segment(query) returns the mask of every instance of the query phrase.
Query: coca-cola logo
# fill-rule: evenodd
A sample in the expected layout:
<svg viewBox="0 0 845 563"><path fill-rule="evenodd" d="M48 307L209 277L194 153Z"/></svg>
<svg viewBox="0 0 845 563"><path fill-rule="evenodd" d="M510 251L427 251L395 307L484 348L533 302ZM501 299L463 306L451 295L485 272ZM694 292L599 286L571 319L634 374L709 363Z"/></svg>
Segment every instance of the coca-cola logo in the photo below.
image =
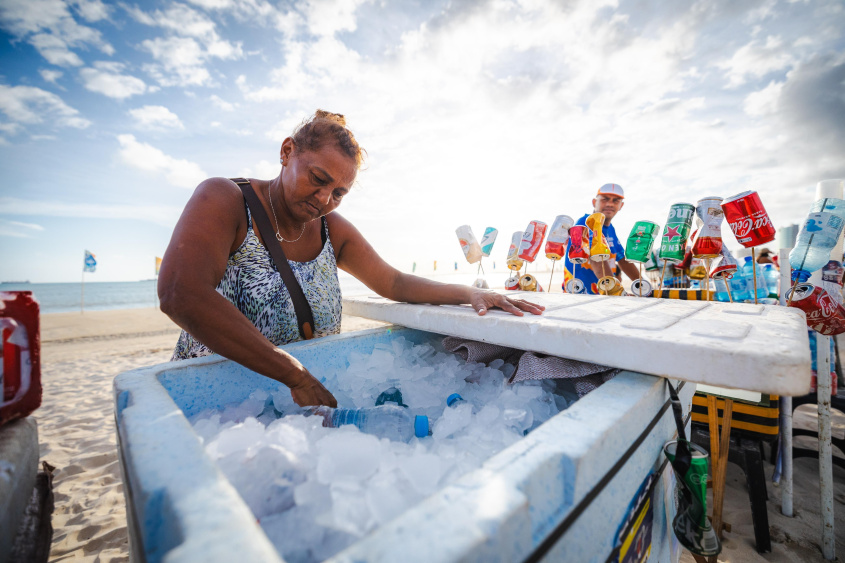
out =
<svg viewBox="0 0 845 563"><path fill-rule="evenodd" d="M760 217L754 218L747 216L735 221L729 223L732 230L736 237L743 237L749 234L752 230L756 231L770 224L768 215Z"/></svg>
<svg viewBox="0 0 845 563"><path fill-rule="evenodd" d="M839 307L838 303L826 292L822 291L818 295L816 302L817 308L807 313L807 317L813 321L830 318L836 313Z"/></svg>

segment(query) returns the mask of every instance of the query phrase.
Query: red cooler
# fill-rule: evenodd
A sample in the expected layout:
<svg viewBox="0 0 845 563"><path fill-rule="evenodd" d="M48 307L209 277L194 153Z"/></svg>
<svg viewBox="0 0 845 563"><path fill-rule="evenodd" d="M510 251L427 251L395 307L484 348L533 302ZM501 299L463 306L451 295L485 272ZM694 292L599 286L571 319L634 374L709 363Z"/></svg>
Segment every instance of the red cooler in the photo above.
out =
<svg viewBox="0 0 845 563"><path fill-rule="evenodd" d="M0 292L0 333L2 333L2 351L3 361L0 376L0 387L2 394L0 405L0 424L29 415L41 405L42 389L40 378L40 335L39 308L30 291L15 291L11 292Z"/></svg>

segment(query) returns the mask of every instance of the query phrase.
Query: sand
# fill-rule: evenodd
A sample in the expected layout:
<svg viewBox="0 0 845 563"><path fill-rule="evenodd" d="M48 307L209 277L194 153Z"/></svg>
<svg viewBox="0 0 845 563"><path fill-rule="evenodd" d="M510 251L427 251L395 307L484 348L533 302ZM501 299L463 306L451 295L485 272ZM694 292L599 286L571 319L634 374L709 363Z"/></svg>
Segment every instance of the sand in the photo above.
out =
<svg viewBox="0 0 845 563"><path fill-rule="evenodd" d="M124 500L116 447L112 392L113 377L123 371L168 361L179 332L177 327L161 312L151 308L114 311L92 311L42 315L42 379L44 390L43 405L33 414L38 423L41 459L56 467L54 477L55 509L52 519L54 530L50 561L116 562L128 560L128 541ZM742 471L731 463L728 468L725 518L732 526L732 532L727 535L720 561L821 561L819 524L818 461L809 457L795 460L795 518L781 516L781 491L768 482L769 497L768 510L774 552L760 556L755 552L750 510ZM839 539L836 548L840 560L845 554L845 470L834 466L836 531ZM343 318L342 331L359 330L381 325L373 321L349 316ZM805 405L796 417L796 425L814 428L814 410ZM834 435L845 435L845 415L835 420ZM771 476L774 467L766 462L767 476ZM687 554L682 561L693 561Z"/></svg>

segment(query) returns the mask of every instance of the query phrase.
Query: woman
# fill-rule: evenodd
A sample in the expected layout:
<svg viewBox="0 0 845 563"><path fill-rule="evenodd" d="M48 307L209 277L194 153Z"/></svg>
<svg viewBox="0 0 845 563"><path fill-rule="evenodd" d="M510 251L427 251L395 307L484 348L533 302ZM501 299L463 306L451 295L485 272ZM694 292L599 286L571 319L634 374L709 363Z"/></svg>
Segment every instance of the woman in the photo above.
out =
<svg viewBox="0 0 845 563"><path fill-rule="evenodd" d="M341 300L336 267L349 272L377 293L392 300L415 303L450 304L470 303L480 316L494 306L521 316L523 310L539 315L544 307L466 286L442 284L399 272L381 258L351 223L334 211L352 187L362 160L362 150L340 115L319 110L281 144L281 174L271 181L248 180L269 218L277 240L262 240L240 188L231 179L211 178L198 185L177 224L162 263L158 286L161 309L183 329L173 359L203 356L215 352L289 387L294 401L300 405L337 405L333 396L300 362L276 346L300 339L291 298L269 254L267 245L281 245L313 311L316 337L340 332Z"/></svg>

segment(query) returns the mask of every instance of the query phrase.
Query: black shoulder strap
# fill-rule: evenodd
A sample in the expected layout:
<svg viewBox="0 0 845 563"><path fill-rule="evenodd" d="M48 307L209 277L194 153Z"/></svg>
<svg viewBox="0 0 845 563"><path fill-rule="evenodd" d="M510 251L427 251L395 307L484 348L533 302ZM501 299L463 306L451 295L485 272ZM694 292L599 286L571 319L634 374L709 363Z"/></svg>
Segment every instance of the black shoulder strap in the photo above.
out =
<svg viewBox="0 0 845 563"><path fill-rule="evenodd" d="M239 186L266 247L274 261L282 279L288 290L293 303L300 335L306 340L313 338L313 330L314 324L312 311L303 291L294 274L280 245L271 241L277 240L270 224L269 218L263 206L258 198L249 181L243 178L230 179Z"/></svg>

